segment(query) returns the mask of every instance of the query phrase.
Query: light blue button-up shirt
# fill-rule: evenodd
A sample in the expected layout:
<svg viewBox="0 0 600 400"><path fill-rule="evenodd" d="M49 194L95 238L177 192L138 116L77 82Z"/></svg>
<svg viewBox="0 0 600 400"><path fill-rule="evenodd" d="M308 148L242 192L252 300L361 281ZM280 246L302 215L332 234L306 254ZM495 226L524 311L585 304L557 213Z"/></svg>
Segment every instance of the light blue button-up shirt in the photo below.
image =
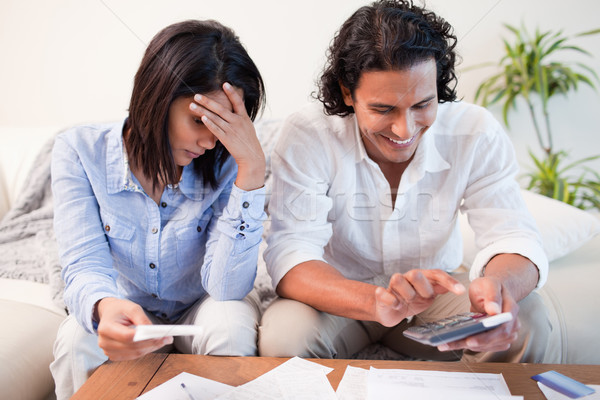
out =
<svg viewBox="0 0 600 400"><path fill-rule="evenodd" d="M52 187L55 205L54 225L65 288L64 298L68 309L88 332L94 332L92 317L94 303L105 297L127 298L167 321L177 319L188 307L207 294L218 300L243 299L252 288L255 279L259 244L261 240L265 193L264 188L248 192L241 190L234 185L238 167L231 156L216 175L219 186L214 190L195 172L192 164L185 167L179 185L166 187L158 204L148 196L130 170L122 138L123 122L111 124L79 126L56 137L52 158Z"/></svg>

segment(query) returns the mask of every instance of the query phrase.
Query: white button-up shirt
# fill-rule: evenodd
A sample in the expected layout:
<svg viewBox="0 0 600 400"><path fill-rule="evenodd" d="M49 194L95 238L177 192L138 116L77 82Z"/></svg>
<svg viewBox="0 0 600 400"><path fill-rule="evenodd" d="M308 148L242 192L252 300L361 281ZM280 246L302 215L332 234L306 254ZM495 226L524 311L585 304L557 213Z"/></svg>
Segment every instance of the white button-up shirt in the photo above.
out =
<svg viewBox="0 0 600 400"><path fill-rule="evenodd" d="M428 269L439 268L450 272L460 266L462 258L462 241L457 220L459 210L467 213L469 222L476 234L476 243L479 250L471 268L471 279L481 276L483 268L493 256L503 253L518 253L528 258L538 267L540 276L538 287L542 286L547 276L548 264L535 223L523 202L515 176L518 170L512 145L498 122L484 108L461 102L440 104L436 121L424 135L412 160L402 175L395 204L392 205L390 186L379 167L366 153L354 115L343 117L325 115L320 104L313 104L287 118L272 156L273 185L269 208L271 225L265 259L274 287L290 269L303 262L317 259L331 264L347 278L386 286L392 274L417 268Z"/></svg>

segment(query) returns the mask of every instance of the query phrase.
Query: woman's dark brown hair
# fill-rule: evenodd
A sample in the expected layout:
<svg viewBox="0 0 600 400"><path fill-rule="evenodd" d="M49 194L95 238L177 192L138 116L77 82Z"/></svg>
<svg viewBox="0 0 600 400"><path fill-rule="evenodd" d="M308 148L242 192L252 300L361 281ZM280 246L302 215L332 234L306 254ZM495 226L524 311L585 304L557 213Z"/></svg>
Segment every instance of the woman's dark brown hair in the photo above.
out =
<svg viewBox="0 0 600 400"><path fill-rule="evenodd" d="M433 13L404 0L382 0L360 8L343 24L329 48L327 64L321 77L317 97L323 104L327 114L344 116L355 112L353 108L344 103L340 85L344 85L353 95L363 72L376 71L401 70L431 58L435 60L437 68L437 89L439 102L454 101L456 97L455 53L456 37L450 24Z"/></svg>
<svg viewBox="0 0 600 400"><path fill-rule="evenodd" d="M135 77L129 109L129 115L124 131L131 130L124 140L132 165L140 168L145 176L151 179L155 188L161 182L173 184L177 183L177 172L171 151L168 133L169 106L178 97L221 90L223 83L227 82L243 90L245 106L252 121L264 106L264 83L257 68L233 31L217 22L210 20L206 21L188 20L168 26L158 33L149 44ZM229 156L228 150L218 141L214 149L208 150L200 157L194 160L194 166L205 182L213 187L217 187L216 172Z"/></svg>

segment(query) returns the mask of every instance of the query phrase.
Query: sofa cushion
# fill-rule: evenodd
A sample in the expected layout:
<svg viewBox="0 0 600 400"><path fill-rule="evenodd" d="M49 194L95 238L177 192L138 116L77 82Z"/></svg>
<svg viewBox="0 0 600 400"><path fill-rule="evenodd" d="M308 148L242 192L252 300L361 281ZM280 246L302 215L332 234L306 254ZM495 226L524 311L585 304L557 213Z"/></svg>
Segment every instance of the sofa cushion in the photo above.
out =
<svg viewBox="0 0 600 400"><path fill-rule="evenodd" d="M47 284L19 279L14 279L0 278L0 300L9 300L17 302L25 303L42 308L44 308L64 318L67 315L64 307L59 307L52 297L52 288Z"/></svg>
<svg viewBox="0 0 600 400"><path fill-rule="evenodd" d="M522 190L522 196L539 229L542 238L544 251L546 252L549 261L553 261L570 253L586 243L600 232L600 218L590 213L556 200L535 193L527 190ZM471 265L478 251L475 245L474 234L464 214L459 214L459 220L463 241L463 262L467 267Z"/></svg>
<svg viewBox="0 0 600 400"><path fill-rule="evenodd" d="M0 382L3 392L0 397L10 399L44 399L53 392L54 384L48 367L53 358L52 351L53 345L59 325L66 316L65 310L60 308L52 301L50 285L23 280L7 279L0 279L0 314L3 318L0 334Z"/></svg>

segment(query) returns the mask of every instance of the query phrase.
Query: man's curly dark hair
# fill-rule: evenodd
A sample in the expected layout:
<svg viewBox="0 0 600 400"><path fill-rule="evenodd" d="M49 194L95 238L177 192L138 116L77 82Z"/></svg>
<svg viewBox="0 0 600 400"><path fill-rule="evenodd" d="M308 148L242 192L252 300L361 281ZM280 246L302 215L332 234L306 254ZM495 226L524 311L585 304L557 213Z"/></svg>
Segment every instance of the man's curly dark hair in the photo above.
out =
<svg viewBox="0 0 600 400"><path fill-rule="evenodd" d="M438 99L440 103L456 100L456 77L454 69L456 58L455 48L457 40L451 25L434 13L413 4L412 0L382 0L360 8L344 23L335 37L328 51L328 59L320 80L317 98L323 103L327 114L344 116L354 113L353 107L345 105L340 85L347 87L353 95L363 72L376 71L403 70L433 57L437 67L437 83Z"/></svg>

